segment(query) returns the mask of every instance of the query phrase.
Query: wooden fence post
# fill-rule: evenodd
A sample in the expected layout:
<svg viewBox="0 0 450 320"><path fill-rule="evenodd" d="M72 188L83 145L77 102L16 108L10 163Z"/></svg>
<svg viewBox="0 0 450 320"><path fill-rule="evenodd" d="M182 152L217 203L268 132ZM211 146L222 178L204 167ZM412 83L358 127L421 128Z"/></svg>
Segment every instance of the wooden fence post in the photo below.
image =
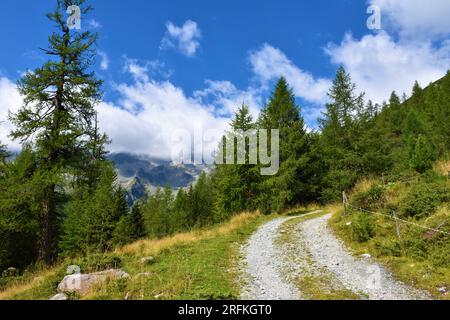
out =
<svg viewBox="0 0 450 320"><path fill-rule="evenodd" d="M401 238L400 227L398 219L398 216L396 210L394 210L393 213L394 218L396 226L396 230L397 236L400 241Z"/></svg>
<svg viewBox="0 0 450 320"><path fill-rule="evenodd" d="M344 209L344 215L348 214L347 213L347 199L345 191L343 191L342 196L343 205Z"/></svg>

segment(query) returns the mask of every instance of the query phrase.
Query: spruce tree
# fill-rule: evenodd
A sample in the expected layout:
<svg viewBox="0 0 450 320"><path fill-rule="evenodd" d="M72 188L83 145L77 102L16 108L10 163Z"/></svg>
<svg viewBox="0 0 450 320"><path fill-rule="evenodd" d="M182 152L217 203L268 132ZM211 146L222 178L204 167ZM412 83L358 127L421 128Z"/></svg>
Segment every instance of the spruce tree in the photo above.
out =
<svg viewBox="0 0 450 320"><path fill-rule="evenodd" d="M286 79L282 77L278 82L272 95L268 103L262 110L258 124L259 128L269 130L280 129L280 164L279 173L274 176L262 178L258 199L259 207L262 211L267 212L272 210L278 212L290 205L296 203L304 202L308 196L309 190L307 173L308 155L308 139L306 133L304 121L300 113L300 109L295 101L295 97L292 90L287 83Z"/></svg>
<svg viewBox="0 0 450 320"><path fill-rule="evenodd" d="M224 219L232 214L248 210L254 209L254 199L256 196L256 186L259 179L257 172L257 166L254 164L250 164L250 140L242 135L256 128L256 124L253 120L248 107L243 104L236 112L230 124L231 130L227 137L228 141L236 137L245 143L245 164L238 163L238 159L237 152L235 152L233 164L222 164L216 165L215 171L212 179L217 191L217 200L218 214L222 217L219 219ZM234 151L238 150L238 144L236 140L234 143Z"/></svg>
<svg viewBox="0 0 450 320"><path fill-rule="evenodd" d="M73 5L80 7L83 17L92 9L84 4L85 0L58 0L55 11L46 15L56 28L49 38L48 48L43 51L51 58L43 66L25 75L18 83L19 91L24 98L24 104L18 112L10 117L16 128L12 133L12 137L24 141L32 141L37 152L40 166L37 174L45 177L42 182L43 196L39 218L39 235L38 244L39 260L47 263L51 262L55 254L55 246L58 236L60 208L61 207L59 191L63 189L62 183L66 175L80 166L80 162L92 140L97 138L95 130L95 104L101 97L100 87L101 83L89 69L94 62L96 35L89 32L70 29L66 22L65 14L69 7Z"/></svg>
<svg viewBox="0 0 450 320"><path fill-rule="evenodd" d="M337 72L336 77L329 92L330 103L328 103L319 123L322 132L321 143L325 163L328 168L323 180L323 189L322 200L327 201L333 201L337 200L342 192L352 186L356 181L359 175L364 169L365 165L357 142L360 138L365 129L361 121L361 115L364 114L364 109L363 94L358 95L355 93L356 85L352 83L350 75L346 73L344 68L340 67Z"/></svg>

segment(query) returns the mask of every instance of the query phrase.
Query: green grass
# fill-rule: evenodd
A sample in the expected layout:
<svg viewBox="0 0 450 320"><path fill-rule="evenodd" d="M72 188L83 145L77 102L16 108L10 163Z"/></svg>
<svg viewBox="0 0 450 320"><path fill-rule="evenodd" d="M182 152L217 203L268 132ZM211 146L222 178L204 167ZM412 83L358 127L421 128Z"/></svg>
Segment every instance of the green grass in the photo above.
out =
<svg viewBox="0 0 450 320"><path fill-rule="evenodd" d="M364 242L355 241L351 227L352 226L347 224L354 222L358 213L354 212L344 216L342 211L338 211L330 221L330 225L334 231L353 251L356 256L366 253L371 254L374 259L385 266L400 280L415 287L428 291L435 299L450 300L450 294L443 294L437 289L443 287L450 289L450 266L436 266L433 260L429 257L425 257L411 256L409 252L416 250L413 245L406 242L402 242L397 239L394 222L387 218L377 217L374 219L375 227L375 236L368 241ZM423 237L423 232L418 235L410 235L409 232L415 227L409 227L402 225L401 227L403 239L408 241L408 237L412 237L422 245L428 245L419 238ZM443 254L450 254L450 252L444 253L445 247L441 247L440 252ZM439 248L433 246L432 250L439 252Z"/></svg>
<svg viewBox="0 0 450 320"><path fill-rule="evenodd" d="M204 230L200 230L166 239L159 240L146 240L112 253L91 256L86 259L67 261L52 269L42 274L37 273L33 282L28 278L9 287L5 291L0 293L0 299L41 300L47 300L56 293L57 285L65 275L66 267L71 264L79 264L82 268L82 272L95 271L104 267L110 267L103 261L115 261L120 267L131 275L129 279L112 280L96 287L84 299L119 300L125 299L136 300L144 299L149 300L159 299L170 300L185 299L189 300L216 299L237 299L240 293L239 270L237 263L240 253L240 245L262 224L274 218L274 216L249 215L242 219L230 222ZM148 265L143 265L140 260L150 251L155 258L155 263Z"/></svg>

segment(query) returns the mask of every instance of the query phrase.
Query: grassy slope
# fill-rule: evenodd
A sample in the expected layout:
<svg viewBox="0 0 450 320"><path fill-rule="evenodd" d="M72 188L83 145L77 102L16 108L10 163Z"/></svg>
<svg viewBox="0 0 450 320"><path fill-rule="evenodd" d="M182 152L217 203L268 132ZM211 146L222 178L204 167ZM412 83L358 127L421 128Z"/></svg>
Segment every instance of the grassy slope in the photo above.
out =
<svg viewBox="0 0 450 320"><path fill-rule="evenodd" d="M83 272L90 272L119 266L132 276L127 280L112 281L94 289L91 294L83 298L90 299L155 299L215 299L226 298L233 299L239 297L238 269L235 263L238 259L240 245L263 223L274 217L251 214L242 214L220 225L203 230L189 232L158 240L142 240L103 256L95 255L89 256L84 260L67 261L49 270L25 275L12 282L0 295L0 299L48 299L56 293L57 285L65 275L65 271L68 265L77 264L81 266ZM141 257L152 256L157 260L153 265L143 265L140 261Z"/></svg>
<svg viewBox="0 0 450 320"><path fill-rule="evenodd" d="M369 253L378 261L390 269L396 277L405 282L428 291L437 299L450 299L450 293L442 293L437 289L443 287L450 291L450 266L436 265L430 256L420 256L421 246L429 246L429 250L441 256L449 254L450 236L440 236L442 240L436 241L432 239L427 240L426 231L410 226L400 223L402 241L397 240L395 225L393 220L379 216L372 216L375 227L375 236L367 242L359 242L354 239L350 223L354 224L360 213L353 211L344 216L342 208L337 210L330 224L337 235L358 255ZM434 227L443 222L450 224L450 204L443 203L431 216L420 219L408 219L424 226ZM411 189L414 183L400 183L391 184L386 194L386 206L398 206ZM444 176L450 169L450 162L440 162L435 167L435 171ZM375 182L367 180L362 182L353 192L353 194L369 189ZM374 211L384 212L382 208Z"/></svg>

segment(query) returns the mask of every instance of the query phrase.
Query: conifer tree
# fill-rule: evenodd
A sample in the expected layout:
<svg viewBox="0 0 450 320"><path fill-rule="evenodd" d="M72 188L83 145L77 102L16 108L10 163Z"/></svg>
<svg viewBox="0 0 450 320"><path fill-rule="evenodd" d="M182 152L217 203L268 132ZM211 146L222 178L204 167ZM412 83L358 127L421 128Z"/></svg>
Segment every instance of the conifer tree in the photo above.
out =
<svg viewBox="0 0 450 320"><path fill-rule="evenodd" d="M308 193L307 171L308 155L308 141L305 129L304 121L300 114L300 109L295 101L295 97L285 78L282 77L278 82L268 104L262 110L258 124L259 128L269 130L280 129L280 166L279 173L275 176L263 178L263 181L260 185L259 206L262 211L280 211L291 204L305 201Z"/></svg>
<svg viewBox="0 0 450 320"><path fill-rule="evenodd" d="M60 210L61 206L59 194L65 175L80 167L80 161L97 133L95 131L95 104L101 97L100 87L102 82L94 77L94 73L89 72L89 68L94 62L96 35L89 32L70 29L66 22L65 13L71 5L79 6L83 17L92 9L84 4L85 0L58 0L55 11L47 15L50 21L54 23L56 29L49 38L48 48L43 50L51 59L33 72L27 73L18 83L19 91L24 98L24 106L10 118L17 128L12 132L12 137L21 141L30 141L34 144L40 164L37 174L46 178L41 181L44 195L41 205L41 212L39 216L39 232L38 243L39 261L50 263L55 255L55 246L58 235Z"/></svg>
<svg viewBox="0 0 450 320"><path fill-rule="evenodd" d="M347 74L344 68L340 67L337 72L333 85L329 92L330 103L326 105L326 110L319 121L320 127L322 132L321 143L325 163L328 168L323 180L324 187L322 199L326 201L334 201L338 199L342 191L347 189L353 185L356 181L360 172L364 169L364 163L359 150L357 141L360 139L362 131L366 128L361 126L360 117L364 112L363 95L355 95L356 86L352 82L349 74Z"/></svg>
<svg viewBox="0 0 450 320"><path fill-rule="evenodd" d="M243 104L236 112L231 122L231 131L227 137L228 140L236 138L245 141L245 164L238 163L237 151L239 146L236 140L234 143L234 150L235 152L233 164L224 164L216 165L216 169L213 176L214 184L217 190L217 202L218 214L222 216L221 220L232 214L253 209L254 205L254 199L256 196L256 186L258 180L257 168L255 164L250 164L250 139L242 135L246 133L257 134L251 131L257 127L250 113L248 106Z"/></svg>

